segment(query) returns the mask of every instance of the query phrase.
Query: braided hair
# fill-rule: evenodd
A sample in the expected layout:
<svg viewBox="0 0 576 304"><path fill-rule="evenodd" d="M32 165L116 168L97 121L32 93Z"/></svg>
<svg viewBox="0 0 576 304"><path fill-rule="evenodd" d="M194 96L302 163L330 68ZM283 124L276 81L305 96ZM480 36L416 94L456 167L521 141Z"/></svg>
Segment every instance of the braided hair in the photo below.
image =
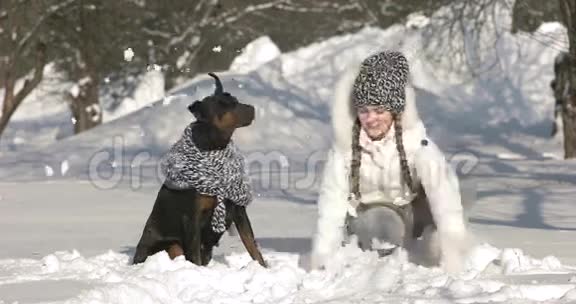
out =
<svg viewBox="0 0 576 304"><path fill-rule="evenodd" d="M361 164L361 149L359 141L360 132L361 128L360 120L357 118L354 123L352 131L352 153L350 175L349 179L350 185L350 193L354 199L360 200L359 179L359 171Z"/></svg>
<svg viewBox="0 0 576 304"><path fill-rule="evenodd" d="M402 136L403 130L401 122L402 118L401 114L394 113L393 116L395 131L396 147L399 155L400 165L403 181L408 185L409 189L413 191L415 189L414 186L410 170L408 164L403 142Z"/></svg>
<svg viewBox="0 0 576 304"><path fill-rule="evenodd" d="M352 131L352 142L351 146L352 154L349 178L350 192L354 199L360 200L361 196L359 189L359 171L361 164L361 149L359 141L361 126L359 119L357 118L354 123ZM400 165L403 181L408 185L409 189L413 191L415 190L404 147L402 137L403 128L401 123L402 115L394 112L393 116L395 132L396 147L399 155Z"/></svg>

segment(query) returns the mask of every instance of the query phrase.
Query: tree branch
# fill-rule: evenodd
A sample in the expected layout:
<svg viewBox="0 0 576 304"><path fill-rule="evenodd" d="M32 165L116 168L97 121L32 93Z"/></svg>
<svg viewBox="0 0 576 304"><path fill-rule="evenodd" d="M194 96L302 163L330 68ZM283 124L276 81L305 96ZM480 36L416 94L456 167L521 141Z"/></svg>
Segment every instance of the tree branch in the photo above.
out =
<svg viewBox="0 0 576 304"><path fill-rule="evenodd" d="M59 11L65 8L78 0L66 0L58 4L50 7L47 11L34 25L19 42L17 46L14 51L14 54L20 54L29 41L35 36L39 29L46 20L48 18Z"/></svg>
<svg viewBox="0 0 576 304"><path fill-rule="evenodd" d="M199 27L200 27L207 23L211 13L212 13L216 6L212 3L207 3L208 0L201 0L196 6L193 13L195 22L194 22L189 26L181 33L177 36L169 40L168 46L167 46L169 50L173 45L176 45L180 43L191 35L197 32ZM195 15L200 13L203 12L205 13L199 17ZM203 9L203 5L207 4L207 8Z"/></svg>
<svg viewBox="0 0 576 304"><path fill-rule="evenodd" d="M0 21L2 21L6 19L7 19L8 15L8 12L4 10L3 10L1 11L0 12Z"/></svg>
<svg viewBox="0 0 576 304"><path fill-rule="evenodd" d="M43 73L44 68L46 64L46 44L39 42L36 48L36 58L35 69L33 77L31 80L29 79L26 80L23 87L16 95L13 102L13 108L16 109L26 96L39 84L42 79Z"/></svg>
<svg viewBox="0 0 576 304"><path fill-rule="evenodd" d="M369 19L369 23L373 25L378 23L378 18L366 4L364 1L360 0L354 0L354 4L350 4L354 7L355 7L366 14Z"/></svg>
<svg viewBox="0 0 576 304"><path fill-rule="evenodd" d="M209 21L210 24L216 27L220 28L227 24L233 23L237 21L247 15L257 11L267 10L287 2L287 0L276 0L271 2L254 5L250 5L239 10L232 10L228 13L220 16Z"/></svg>
<svg viewBox="0 0 576 304"><path fill-rule="evenodd" d="M326 13L332 11L342 11L342 9L358 8L358 4L350 4L344 5L327 1L310 1L310 5L306 6L295 4L291 0L287 0L277 6L277 8L282 10L303 13Z"/></svg>
<svg viewBox="0 0 576 304"><path fill-rule="evenodd" d="M561 14L563 18L564 23L567 29L569 40L569 52L572 58L576 58L576 30L574 22L574 18L576 18L576 5L572 1L574 0L561 0L560 2Z"/></svg>
<svg viewBox="0 0 576 304"><path fill-rule="evenodd" d="M151 36L159 37L161 38L168 39L173 36L172 35L171 33L163 31L152 29L147 28L143 28L143 32L148 35Z"/></svg>
<svg viewBox="0 0 576 304"><path fill-rule="evenodd" d="M46 47L43 43L39 43L36 52L36 64L34 74L32 80L27 79L24 84L23 88L14 97L14 79L9 74L10 71L6 71L5 87L5 97L2 106L2 112L0 112L0 137L16 110L24 99L38 84L42 80L43 70L46 63Z"/></svg>
<svg viewBox="0 0 576 304"><path fill-rule="evenodd" d="M203 20L205 17L207 13L211 13L211 11L207 12L202 16L201 13L204 11L209 11L204 9L203 10L204 6L208 0L200 0L200 1L196 6L193 11L193 20ZM212 4L211 6L213 7L215 6L214 4L216 3L208 3L209 5Z"/></svg>

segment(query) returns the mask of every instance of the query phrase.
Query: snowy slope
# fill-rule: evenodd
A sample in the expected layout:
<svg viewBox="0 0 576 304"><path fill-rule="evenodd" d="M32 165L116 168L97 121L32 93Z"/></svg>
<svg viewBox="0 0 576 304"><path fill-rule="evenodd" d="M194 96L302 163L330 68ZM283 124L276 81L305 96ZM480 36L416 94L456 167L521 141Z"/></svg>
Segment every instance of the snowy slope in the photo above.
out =
<svg viewBox="0 0 576 304"><path fill-rule="evenodd" d="M245 151L265 151L271 160L292 159L297 167L302 159L317 158L326 148L331 136L328 126L330 94L338 75L350 64L377 50L390 46L403 50L410 58L413 81L418 93L418 104L432 136L445 148L459 150L481 146L505 157L526 158L561 158L560 142L547 137L552 123L553 102L548 85L552 75L551 63L558 50L547 47L539 41L522 36L504 35L500 41L502 52L500 56L502 64L498 69L482 75L476 80L463 82L445 81L438 74L450 74L425 59L425 54L419 54L420 30L397 25L385 30L367 28L356 34L337 37L276 57L248 73L226 72L221 73L226 89L245 102L255 105L258 110L256 123L248 129L237 131L236 140ZM213 88L212 79L202 75L174 90L163 99L125 117L111 122L79 136L72 137L31 152L8 153L0 160L14 164L18 159L17 174L0 173L0 178L28 178L44 174L46 165L59 168L63 162L68 162L68 176L88 176L89 161L102 152L117 148L119 140L123 140L124 162L116 161L116 165L126 165L143 152L150 159L162 155L191 119L191 115L184 110L189 103L210 93ZM546 25L547 37L563 36L562 27Z"/></svg>
<svg viewBox="0 0 576 304"><path fill-rule="evenodd" d="M60 139L73 135L73 123L71 114L68 107L66 94L77 92L78 87L64 79L62 74L56 71L53 64L48 64L44 70L43 79L35 90L25 98L12 117L10 122L2 135L0 143L0 154L18 151L31 150L51 144ZM158 71L156 66L150 66L148 71L138 76L131 76L121 80L114 81L106 78L101 86L100 100L103 118L103 122L108 122L140 109L155 101L162 99L165 95L164 88L164 76ZM17 91L23 84L23 80L18 80L16 87ZM0 87L0 106L2 103L3 91ZM117 94L129 94L120 100Z"/></svg>
<svg viewBox="0 0 576 304"><path fill-rule="evenodd" d="M263 269L251 262L237 237L225 236L210 267L200 268L181 260L171 261L162 252L140 266L127 266L161 181L157 173L157 161L192 118L185 106L214 90L211 78L202 75L175 89L162 100L82 134L31 150L4 154L0 159L0 272L0 303L43 303L565 303L576 302L576 267L576 252L572 245L576 235L576 210L573 206L576 162L559 160L559 142L545 136L551 123L553 101L547 87L552 75L551 62L558 51L526 36L504 35L499 43L501 68L472 81L458 81L458 77L427 60L420 50L421 30L398 25L385 30L367 28L355 34L335 37L280 56L267 39L258 40L245 56L238 58L230 71L220 72L227 90L258 109L256 123L237 132L235 139L247 156L258 196L249 211L257 238L272 269ZM476 189L478 200L469 217L478 243L469 259L468 270L452 277L435 268L417 266L402 253L382 259L348 246L334 253L335 266L325 271L305 272L304 267L316 218L315 195L318 183L318 172L331 137L328 121L331 90L339 74L350 64L379 49L394 46L409 55L420 111L432 133L467 184ZM552 40L563 36L563 29L548 23L542 29Z"/></svg>

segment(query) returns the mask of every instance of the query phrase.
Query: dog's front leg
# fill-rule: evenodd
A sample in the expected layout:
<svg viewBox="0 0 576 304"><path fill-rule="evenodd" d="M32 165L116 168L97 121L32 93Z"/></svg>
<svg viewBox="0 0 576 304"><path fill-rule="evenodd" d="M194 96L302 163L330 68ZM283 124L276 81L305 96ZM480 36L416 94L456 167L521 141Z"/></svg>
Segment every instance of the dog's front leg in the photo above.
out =
<svg viewBox="0 0 576 304"><path fill-rule="evenodd" d="M212 211L216 207L217 203L216 197L201 194L197 194L192 210L191 219L189 222L189 229L185 230L187 247L186 252L186 259L197 265L203 265L202 250L204 240L202 240L202 231L205 225L209 225Z"/></svg>
<svg viewBox="0 0 576 304"><path fill-rule="evenodd" d="M201 265L201 230L200 219L198 215L202 213L197 210L191 216L185 215L183 217L183 222L185 234L185 247L185 259L197 265Z"/></svg>
<svg viewBox="0 0 576 304"><path fill-rule="evenodd" d="M234 218L233 219L241 239L245 247L253 260L259 261L257 262L264 267L268 267L266 262L265 262L259 249L256 243L251 225L245 207L239 206L235 206Z"/></svg>

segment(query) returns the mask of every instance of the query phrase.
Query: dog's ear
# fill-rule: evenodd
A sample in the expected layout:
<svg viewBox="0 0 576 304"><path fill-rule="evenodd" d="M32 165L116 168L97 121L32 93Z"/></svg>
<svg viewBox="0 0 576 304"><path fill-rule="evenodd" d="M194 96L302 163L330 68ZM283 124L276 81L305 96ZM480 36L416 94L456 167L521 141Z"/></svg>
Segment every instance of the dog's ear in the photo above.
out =
<svg viewBox="0 0 576 304"><path fill-rule="evenodd" d="M188 108L189 112L191 112L195 117L198 121L202 120L205 118L202 112L201 106L201 102L199 101L195 101L195 102L189 105Z"/></svg>

